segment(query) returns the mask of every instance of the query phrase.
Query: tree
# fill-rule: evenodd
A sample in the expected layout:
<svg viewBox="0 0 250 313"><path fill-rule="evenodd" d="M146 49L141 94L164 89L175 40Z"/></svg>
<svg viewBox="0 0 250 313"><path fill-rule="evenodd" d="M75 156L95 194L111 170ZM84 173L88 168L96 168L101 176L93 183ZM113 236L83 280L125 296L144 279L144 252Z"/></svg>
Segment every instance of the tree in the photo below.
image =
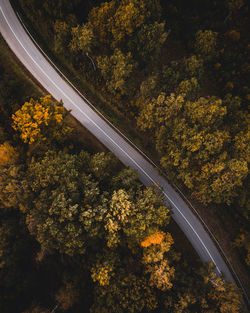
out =
<svg viewBox="0 0 250 313"><path fill-rule="evenodd" d="M163 198L159 195L158 191L152 188L147 188L138 191L135 195L135 210L131 216L128 226L124 227L124 231L126 235L129 239L128 244L130 247L134 247L134 243L138 245L142 240L146 236L151 235L154 229L164 228L169 224L170 218L170 209L165 206Z"/></svg>
<svg viewBox="0 0 250 313"><path fill-rule="evenodd" d="M195 196L204 203L214 201L212 202L219 203L223 202L229 204L230 204L233 198L237 196L239 187L243 185L243 180L247 177L248 169L247 162L243 160L232 159L225 161L220 161L220 157L219 160L213 163L209 163L202 167L202 171L201 175L197 181L203 181L199 191L193 193Z"/></svg>
<svg viewBox="0 0 250 313"><path fill-rule="evenodd" d="M241 186L248 172L247 163L242 157L227 153L228 145L232 140L229 128L225 125L224 120L227 115L227 99L223 100L213 97L202 97L195 101L186 101L187 94L192 90L192 82L195 86L196 80L189 82L182 82L179 86L179 91L183 91L178 97L174 94L167 96L163 93L143 107L137 122L139 127L144 130L151 129L155 131L157 142L157 149L162 156L161 163L168 173L177 173L176 177L182 180L187 187L193 190L193 194L201 201L205 203L214 202L218 203L225 202L229 204L238 193ZM237 147L246 151L246 144L242 140L241 148L237 143Z"/></svg>
<svg viewBox="0 0 250 313"><path fill-rule="evenodd" d="M135 192L139 186L140 182L139 184L138 173L132 169L126 168L122 170L116 176L112 177L111 184L114 189L124 189L129 193L134 191Z"/></svg>
<svg viewBox="0 0 250 313"><path fill-rule="evenodd" d="M156 88L159 82L159 75L156 75L148 77L145 81L144 81L141 83L140 88L140 98L138 102L137 103L136 102L137 106L144 108L143 107L146 101L150 100L154 97L156 90Z"/></svg>
<svg viewBox="0 0 250 313"><path fill-rule="evenodd" d="M206 60L210 60L215 54L216 52L216 50L217 36L219 34L210 30L203 30L205 31L200 30L196 33L195 37L195 41L194 46L197 53L199 55Z"/></svg>
<svg viewBox="0 0 250 313"><path fill-rule="evenodd" d="M241 311L242 306L241 299L241 295L236 285L230 282L223 281L222 277L218 276L214 273L214 265L210 263L207 268L201 268L201 274L203 278L205 285L204 291L206 292L207 302L208 307L215 308L218 312L225 313L237 313Z"/></svg>
<svg viewBox="0 0 250 313"><path fill-rule="evenodd" d="M137 57L138 61L142 60L145 62L149 62L151 58L157 57L160 52L160 50L167 38L168 34L165 30L165 23L160 23L156 22L153 24L143 24L141 28L136 35L132 38L128 44L130 51L135 51L134 53Z"/></svg>
<svg viewBox="0 0 250 313"><path fill-rule="evenodd" d="M27 205L23 210L26 215L26 222L31 233L36 236L36 239L40 242L42 249L52 250L54 249L58 250L62 253L73 255L77 253L82 254L85 252L85 241L86 237L84 230L84 226L81 220L82 207L83 203L82 198L81 172L88 157L88 153L81 153L78 155L70 155L62 152L56 153L49 150L41 161L32 160L28 170L27 177L30 187L30 197L33 204L31 206Z"/></svg>
<svg viewBox="0 0 250 313"><path fill-rule="evenodd" d="M89 166L92 173L99 181L110 179L111 177L114 173L118 165L118 160L114 155L113 153L109 152L107 153L101 152L93 155L89 163Z"/></svg>
<svg viewBox="0 0 250 313"><path fill-rule="evenodd" d="M245 263L250 267L250 234L248 230L243 231L241 230L240 234L237 236L234 242L234 246L238 247L239 248L244 248L245 259ZM249 218L247 220L249 223Z"/></svg>
<svg viewBox="0 0 250 313"><path fill-rule="evenodd" d="M33 159L30 164L26 175L30 189L30 204L26 203L22 210L26 215L26 221L29 229L39 242L43 250L58 250L69 255L80 254L85 253L86 246L91 243L91 239L103 239L107 240L108 245L118 244L123 230L130 221L132 214L133 202L133 192L129 194L123 189L109 193L112 190L111 175L116 165L116 161L111 153L101 153L94 155L91 159L88 153L82 152L78 155L72 155L62 152L56 153L49 150L42 159L37 161ZM152 210L157 210L161 203L153 194L147 199L152 206ZM141 225L143 222L143 218L142 213L139 216ZM144 200L144 211L148 208ZM138 213L140 209L138 204ZM154 217L151 217L151 223Z"/></svg>
<svg viewBox="0 0 250 313"><path fill-rule="evenodd" d="M149 283L150 285L155 287L163 291L171 289L173 285L171 281L174 277L175 271L174 267L170 267L169 263L170 263L168 258L166 254L170 249L173 243L173 239L169 233L165 234L164 232L159 232L159 231L147 237L140 243L143 248L143 257L142 261L145 265L145 272L150 274Z"/></svg>
<svg viewBox="0 0 250 313"><path fill-rule="evenodd" d="M110 46L113 49L120 47L122 42L123 44L126 39L134 35L139 30L141 26L150 22L150 18L154 22L159 19L161 12L159 1L151 0L146 2L141 0L125 0L119 1L113 0L111 1L102 3L99 7L93 8L89 14L88 19L88 23L93 30L96 41L105 49L110 50ZM157 38L164 39L161 36ZM159 26L160 29L162 26Z"/></svg>
<svg viewBox="0 0 250 313"><path fill-rule="evenodd" d="M7 166L15 164L17 162L19 155L16 149L7 142L5 142L1 145L0 146L0 166Z"/></svg>
<svg viewBox="0 0 250 313"><path fill-rule="evenodd" d="M119 49L115 49L114 54L110 57L106 56L102 57L98 57L97 60L98 66L101 71L102 75L105 80L107 88L110 92L114 94L118 92L122 94L126 94L128 89L127 83L133 70L135 69L136 65L133 60L131 53L123 54Z"/></svg>
<svg viewBox="0 0 250 313"><path fill-rule="evenodd" d="M71 49L74 51L80 51L83 53L91 53L94 45L95 45L95 39L93 31L90 24L83 24L82 26L78 25L76 27L72 28L72 40L70 44Z"/></svg>
<svg viewBox="0 0 250 313"><path fill-rule="evenodd" d="M110 248L115 245L119 242L119 233L122 228L125 228L128 222L131 215L135 214L134 205L131 200L129 194L125 190L121 189L117 191L114 191L110 202L109 211L105 218L106 219L105 228L107 232L107 244Z"/></svg>
<svg viewBox="0 0 250 313"><path fill-rule="evenodd" d="M238 159L246 160L249 164L250 160L250 132L247 128L247 125L246 127L242 126L243 130L240 131L235 135L234 140L234 145L235 157L240 158Z"/></svg>
<svg viewBox="0 0 250 313"><path fill-rule="evenodd" d="M152 129L154 130L157 126L157 124L161 124L172 118L176 117L182 108L184 102L184 98L182 95L176 96L175 94L171 94L171 95L167 97L165 93L161 93L156 99L152 99L147 105L143 107L137 120L137 124L141 130Z"/></svg>
<svg viewBox="0 0 250 313"><path fill-rule="evenodd" d="M144 22L146 18L151 14L147 9L145 1L126 0L122 0L120 5L117 10L114 16L114 25L112 25L112 32L115 42L119 42L126 35L130 36L134 33L136 29L140 27Z"/></svg>
<svg viewBox="0 0 250 313"><path fill-rule="evenodd" d="M41 142L42 141L54 139L59 140L63 140L71 133L72 129L66 124L65 119L68 113L64 108L62 102L58 103L59 102L54 101L50 95L40 98L40 102L36 100L30 99L30 102L27 102L12 116L13 120L13 128L20 132L20 136L25 143Z"/></svg>
<svg viewBox="0 0 250 313"><path fill-rule="evenodd" d="M194 100L197 99L197 98L200 88L199 84L196 78L193 77L189 80L185 80L181 82L180 83L177 87L176 89L176 93L179 94L183 95L186 99L190 100Z"/></svg>
<svg viewBox="0 0 250 313"><path fill-rule="evenodd" d="M121 245L125 242L132 250L137 248L142 238L149 234L154 227L162 227L169 223L169 210L163 205L163 201L156 192L150 188L147 188L143 190L137 190L133 193L132 190L127 191L123 189L115 190L113 193L108 206L107 212L103 217L105 232L104 232L108 247L117 247L117 245Z"/></svg>
<svg viewBox="0 0 250 313"><path fill-rule="evenodd" d="M110 284L110 280L115 276L115 266L116 268L119 262L119 255L111 250L108 251L103 252L103 254L97 255L95 264L94 265L91 269L91 277L94 282L98 282L100 286L107 286Z"/></svg>
<svg viewBox="0 0 250 313"><path fill-rule="evenodd" d="M103 45L111 45L112 35L111 30L113 18L115 14L117 6L117 2L113 0L113 1L103 3L98 7L93 8L89 14L88 19L88 21L92 28L97 42L99 42Z"/></svg>
<svg viewBox="0 0 250 313"><path fill-rule="evenodd" d="M157 306L157 300L156 295L152 288L149 287L145 278L129 273L121 273L119 276L112 280L112 282L107 286L95 286L95 297L93 306L91 308L90 312L95 313L114 313L112 312L122 313L129 312L134 313L141 312L144 310L154 310Z"/></svg>
<svg viewBox="0 0 250 313"><path fill-rule="evenodd" d="M230 282L224 281L222 277L216 275L214 271L215 266L211 263L205 266L203 265L197 270L191 269L186 265L183 266L176 271L176 288L173 287L169 292L167 297L164 297L164 302L167 312L180 313L204 312L211 313L238 313L242 312L241 296L237 287Z"/></svg>
<svg viewBox="0 0 250 313"><path fill-rule="evenodd" d="M10 165L10 166L4 168L0 168L0 201L2 205L8 208L12 207L17 208L21 207L23 202L26 198L28 187L27 183L23 179L25 176L23 166Z"/></svg>
<svg viewBox="0 0 250 313"><path fill-rule="evenodd" d="M70 26L64 21L56 20L53 26L54 26L54 48L55 52L57 52L61 54L65 52L68 45L71 37Z"/></svg>
<svg viewBox="0 0 250 313"><path fill-rule="evenodd" d="M184 70L186 74L190 76L188 77L194 77L198 79L199 80L204 72L203 63L202 59L197 57L196 55L193 55L189 57L183 59Z"/></svg>
<svg viewBox="0 0 250 313"><path fill-rule="evenodd" d="M61 253L65 253L71 256L78 254L84 254L86 247L86 236L83 231L85 231L79 220L79 217L81 213L81 209L78 204L72 204L72 199L66 199L63 194L56 195L52 191L52 196L54 199L50 207L46 208L45 204L37 201L35 209L31 211L27 214L26 221L31 234L35 235L37 240L41 244L41 248L50 251L57 250Z"/></svg>

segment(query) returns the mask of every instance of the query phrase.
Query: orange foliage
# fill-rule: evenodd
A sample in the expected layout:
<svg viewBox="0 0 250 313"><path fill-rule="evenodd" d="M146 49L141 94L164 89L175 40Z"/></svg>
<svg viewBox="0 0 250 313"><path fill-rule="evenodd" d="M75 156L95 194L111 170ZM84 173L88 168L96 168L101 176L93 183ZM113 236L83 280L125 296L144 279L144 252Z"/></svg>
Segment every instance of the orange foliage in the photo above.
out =
<svg viewBox="0 0 250 313"><path fill-rule="evenodd" d="M227 33L227 34L230 39L234 41L238 41L240 38L240 32L239 32L235 30L232 30Z"/></svg>
<svg viewBox="0 0 250 313"><path fill-rule="evenodd" d="M154 234L147 237L146 238L145 240L141 242L141 246L144 247L148 247L153 244L153 245L160 244L161 244L165 237L165 234L162 232L158 232Z"/></svg>
<svg viewBox="0 0 250 313"><path fill-rule="evenodd" d="M18 160L18 153L15 148L14 148L7 142L6 142L1 145L0 146L0 166L5 166L13 164Z"/></svg>
<svg viewBox="0 0 250 313"><path fill-rule="evenodd" d="M217 63L214 65L215 69L219 69L221 67L221 63Z"/></svg>

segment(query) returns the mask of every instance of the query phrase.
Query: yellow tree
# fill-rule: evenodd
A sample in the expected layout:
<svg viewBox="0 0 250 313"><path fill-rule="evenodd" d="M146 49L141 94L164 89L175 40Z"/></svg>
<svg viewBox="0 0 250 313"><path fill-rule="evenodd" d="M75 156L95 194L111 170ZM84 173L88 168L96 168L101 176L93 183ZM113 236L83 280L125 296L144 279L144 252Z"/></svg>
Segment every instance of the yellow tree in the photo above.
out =
<svg viewBox="0 0 250 313"><path fill-rule="evenodd" d="M146 267L145 272L150 274L149 280L149 284L163 291L171 289L173 285L171 280L175 277L175 270L173 266L170 266L170 262L167 257L166 253L170 251L171 247L174 242L172 237L169 233L165 234L164 232L160 231L155 231L152 235L148 236L140 243L143 248L143 258L142 260Z"/></svg>
<svg viewBox="0 0 250 313"><path fill-rule="evenodd" d="M95 264L92 266L91 271L91 277L94 282L98 282L100 286L108 286L110 283L111 279L115 277L115 271L116 267L120 264L119 259L119 257L114 251L110 250L105 251L107 252L103 252L97 256Z"/></svg>
<svg viewBox="0 0 250 313"><path fill-rule="evenodd" d="M98 7L93 8L89 15L88 19L89 23L92 27L97 40L99 42L102 44L110 44L111 40L112 40L111 25L113 18L117 8L117 4L114 0L112 1L103 3Z"/></svg>
<svg viewBox="0 0 250 313"><path fill-rule="evenodd" d="M18 159L19 156L18 153L15 148L11 146L8 142L4 142L1 146L0 144L0 166L6 166L15 164Z"/></svg>
<svg viewBox="0 0 250 313"><path fill-rule="evenodd" d="M130 35L134 33L135 30L141 26L144 22L146 18L150 16L150 12L146 6L146 1L122 0L120 5L115 14L114 19L114 23L111 30L115 41L118 42L126 35Z"/></svg>
<svg viewBox="0 0 250 313"><path fill-rule="evenodd" d="M110 247L116 246L120 239L120 234L121 229L125 226L128 221L134 210L134 205L130 198L129 194L125 190L121 189L117 191L114 191L110 203L110 208L108 213L105 218L105 229L107 232L107 245Z"/></svg>
<svg viewBox="0 0 250 313"><path fill-rule="evenodd" d="M72 129L66 124L65 119L69 112L64 109L62 102L58 102L52 99L51 95L40 98L40 101L31 98L29 102L25 102L23 106L16 113L12 115L13 121L13 127L15 130L20 132L20 136L23 141L30 144L47 140L55 139L60 141L64 139L71 133Z"/></svg>
<svg viewBox="0 0 250 313"><path fill-rule="evenodd" d="M158 19L160 15L160 8L159 1L151 0L146 1L142 0L120 0L122 1L113 0L111 1L102 3L99 7L93 8L88 17L88 23L91 25L97 40L99 42L108 46L114 48L126 37L129 37L136 33L142 25L149 21L150 17Z"/></svg>

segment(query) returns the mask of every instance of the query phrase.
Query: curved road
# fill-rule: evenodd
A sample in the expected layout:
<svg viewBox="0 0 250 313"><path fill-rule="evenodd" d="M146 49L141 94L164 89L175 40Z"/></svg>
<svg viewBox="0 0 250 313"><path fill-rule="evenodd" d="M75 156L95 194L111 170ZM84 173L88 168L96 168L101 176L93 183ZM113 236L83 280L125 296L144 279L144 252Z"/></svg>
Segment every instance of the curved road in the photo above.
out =
<svg viewBox="0 0 250 313"><path fill-rule="evenodd" d="M0 0L0 30L2 35L17 57L37 80L58 102L61 98L65 107L70 110L72 115L79 121L94 135L127 166L134 169L138 172L141 182L147 186L154 184L161 186L166 200L166 204L171 206L174 220L179 226L185 234L200 257L203 262L211 261L215 264L217 273L219 274L223 273L226 280L235 282L229 269L219 252L217 248L200 222L180 196L157 171L150 162L104 120L91 107L59 74L43 55L32 41L19 21L8 0Z"/></svg>

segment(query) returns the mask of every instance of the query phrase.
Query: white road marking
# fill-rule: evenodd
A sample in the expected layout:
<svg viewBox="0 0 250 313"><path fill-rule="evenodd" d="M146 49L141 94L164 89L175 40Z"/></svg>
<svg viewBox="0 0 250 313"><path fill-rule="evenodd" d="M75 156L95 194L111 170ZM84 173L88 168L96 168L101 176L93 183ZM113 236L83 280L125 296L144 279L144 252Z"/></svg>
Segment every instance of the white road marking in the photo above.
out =
<svg viewBox="0 0 250 313"><path fill-rule="evenodd" d="M124 153L141 171L153 182L151 183L157 184L132 157L130 157L128 153L121 148L104 130L100 127L83 111L67 96L61 88L57 85L53 81L33 58L26 49L15 33L8 21L2 9L2 7L0 7L0 9L5 20L13 34L26 53L41 71L56 88L78 109L81 113L99 129L106 137ZM217 266L212 256L202 240L199 236L198 234L190 223L181 211L174 203L165 192L163 192L165 196L172 204L182 216L187 223L196 235L205 249L211 259L215 265L218 272L221 274L221 272Z"/></svg>

